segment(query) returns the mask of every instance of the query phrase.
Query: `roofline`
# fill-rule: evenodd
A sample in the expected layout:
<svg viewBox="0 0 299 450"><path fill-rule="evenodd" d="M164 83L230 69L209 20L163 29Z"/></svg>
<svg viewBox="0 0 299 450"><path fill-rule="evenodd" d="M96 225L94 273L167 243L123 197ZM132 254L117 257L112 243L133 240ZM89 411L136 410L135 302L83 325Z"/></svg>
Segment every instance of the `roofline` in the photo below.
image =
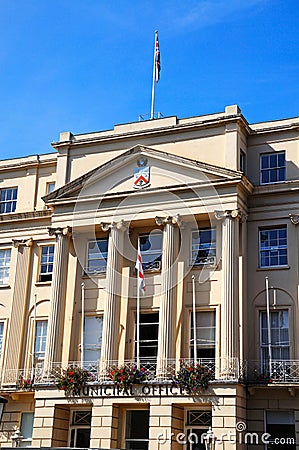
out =
<svg viewBox="0 0 299 450"><path fill-rule="evenodd" d="M61 138L66 140L54 141L51 145L57 150L64 147L76 146L80 146L88 144L94 145L103 142L134 138L141 136L165 134L174 133L181 133L192 130L209 128L224 125L228 123L237 122L242 125L249 135L251 132L250 126L245 118L236 107L233 113L230 114L226 113L215 114L215 118L211 117L214 115L193 117L189 119L198 119L202 118L202 120L193 120L187 123L183 123L186 119L180 119L178 120L176 116L171 116L166 118L149 121L141 122L142 123L152 124L153 126L134 130L130 130L121 132L117 132L117 128L131 124L117 125L112 130L74 135L71 132L61 133ZM131 122L137 126L140 122ZM163 126L163 121L168 124ZM158 121L162 126L157 126ZM225 109L232 108L233 107L228 107ZM207 119L203 119L206 117L210 117Z"/></svg>

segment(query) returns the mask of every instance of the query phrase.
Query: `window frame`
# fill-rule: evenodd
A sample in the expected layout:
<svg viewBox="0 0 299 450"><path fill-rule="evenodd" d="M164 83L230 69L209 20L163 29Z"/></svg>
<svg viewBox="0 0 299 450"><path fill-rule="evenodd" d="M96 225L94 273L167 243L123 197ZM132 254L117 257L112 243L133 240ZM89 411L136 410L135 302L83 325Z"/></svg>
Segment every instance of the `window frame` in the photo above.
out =
<svg viewBox="0 0 299 450"><path fill-rule="evenodd" d="M281 224L283 225L279 225L268 227L264 226L258 228L258 258L259 256L258 266L260 269L277 268L288 268L288 229L287 225ZM262 243L261 238L262 232L269 232L274 231L278 232L282 229L286 231L286 245L274 245L271 250L271 246L268 248L262 249ZM285 255L279 254L279 252L285 250L286 250L286 264L276 264L262 265L262 253L269 252L268 258L270 263L271 255L271 251L278 251L278 261ZM278 243L280 238L278 235ZM272 255L273 259L276 255ZM270 241L270 238L267 239Z"/></svg>
<svg viewBox="0 0 299 450"><path fill-rule="evenodd" d="M246 174L247 164L247 157L246 152L242 149L240 149L239 158L239 169L242 173Z"/></svg>
<svg viewBox="0 0 299 450"><path fill-rule="evenodd" d="M159 272L161 271L162 266L163 244L163 232L160 230L156 229L148 232L142 232L138 234L138 242L140 246L140 251L142 260L142 264L144 273ZM140 241L140 238L148 236L155 236L153 235L157 235L161 236L161 253L159 256L158 251L159 250L150 251L146 250L142 250L142 245ZM145 261L146 257L146 255L158 255L158 258L155 259L147 264ZM149 265L152 264L152 266ZM159 259L160 256L160 261Z"/></svg>
<svg viewBox="0 0 299 450"><path fill-rule="evenodd" d="M200 360L212 360L212 361L216 360L217 350L217 310L212 308L210 309L200 310L196 310L196 316L199 314L212 313L214 316L214 327L205 327L206 328L210 328L210 329L214 328L214 347L207 347L211 349L214 348L214 356L212 357L204 358L199 356L198 353L201 347L197 344L196 348L197 350L197 359ZM188 348L189 358L193 360L192 353L193 349L194 351L193 336L193 310L189 309L189 328L190 332L189 335ZM198 335L196 332L197 342L198 340ZM199 326L195 328L198 330Z"/></svg>
<svg viewBox="0 0 299 450"><path fill-rule="evenodd" d="M0 278L0 287L9 286L10 272L11 267L12 251L11 247L7 247L3 248L0 248L0 254L2 251L5 252L9 251L10 255L9 260L9 266L6 270L8 271L7 278L3 277L3 280L7 280L7 282L1 282L2 280L0 275ZM3 269L4 271L7 266L3 265L5 266L0 266L0 274L2 269ZM5 260L6 262L6 257Z"/></svg>
<svg viewBox="0 0 299 450"><path fill-rule="evenodd" d="M263 153L260 154L260 185L274 184L279 183L286 181L286 151L284 150L280 150L282 151L278 151ZM271 181L263 182L263 174L266 170L269 171L269 180L270 178L270 171L274 171L275 169L279 174L279 170L281 170L284 169L284 175L283 179L279 179L275 181ZM276 156L277 158L277 165L272 167L271 167L269 162L269 167L263 169L262 166L262 160L265 156L270 158L272 156ZM284 166L279 166L278 163L278 159L281 154L285 155L284 156Z"/></svg>
<svg viewBox="0 0 299 450"><path fill-rule="evenodd" d="M55 245L55 244L56 243L52 242L51 243L43 244L39 245L39 252L38 271L37 282L40 283L51 283L53 274L54 266ZM53 247L53 259L52 263L47 259L47 263L42 263L42 259L43 255L42 253L44 248L50 248L48 247ZM49 271L42 273L42 266L46 266L45 265L49 266L52 265L52 270L50 273ZM44 275L48 276L51 275L51 279L44 279L46 280L40 279L42 278L40 277ZM48 253L49 256L52 253Z"/></svg>
<svg viewBox="0 0 299 450"><path fill-rule="evenodd" d="M12 186L14 187L9 187L0 189L0 214L10 214L15 212L16 210L18 194L18 186ZM12 198L8 200L7 199L3 200L2 199L2 192L5 191L11 191L9 190L14 191L15 195L15 198ZM2 212L2 205L5 205L9 203L12 203L12 208L10 211L6 211Z"/></svg>
<svg viewBox="0 0 299 450"><path fill-rule="evenodd" d="M83 343L83 361L84 365L88 363L96 363L100 360L102 351L102 347L103 329L103 315L97 314L94 314L90 315L84 315L84 324L83 329L84 331L83 336L84 336ZM99 348L100 354L99 358L96 360L86 360L85 355L85 350L91 351L92 350L91 348L87 348L86 344L86 340L85 338L86 334L85 329L86 319L91 319L89 318L94 318L101 319L102 321L102 333L100 337L100 344L97 348L96 344L91 344L89 347L93 346L95 349Z"/></svg>
<svg viewBox="0 0 299 450"><path fill-rule="evenodd" d="M23 436L22 443L24 443L23 447L31 447L33 434L34 422L34 412L30 411L22 411L20 417L20 419L19 428L22 435L24 431L22 431L22 422L23 416L27 415L31 415L33 420L32 419L32 424L31 437L24 438Z"/></svg>
<svg viewBox="0 0 299 450"><path fill-rule="evenodd" d="M43 363L45 359L46 350L46 346L48 330L48 319L46 318L36 318L34 321L34 330L33 345L33 349L34 367L36 367L36 364L40 363L44 364ZM46 334L42 334L39 336L41 343L39 346L40 348L42 344L43 341L44 343L45 348L44 352L40 351L38 352L36 351L37 331L37 324L39 323L46 323ZM43 356L38 356L37 358L37 353L44 354Z"/></svg>
<svg viewBox="0 0 299 450"><path fill-rule="evenodd" d="M274 309L270 310L270 327L272 331L271 322L271 314L278 313L282 313L286 312L287 314L288 326L287 331L288 329L288 345L273 345L272 341L271 343L272 362L279 361L289 361L291 358L291 326L290 317L291 319L290 309L284 306ZM262 331L265 330L266 336L267 341L268 339L268 328L262 328L262 314L266 315L266 321L267 319L267 311L264 309L260 309L259 312L258 322L259 324L259 354L260 362L262 367L269 363L268 355L266 358L264 355L268 349L268 342L262 345ZM288 358L274 358L273 351L274 348L278 348L281 353L285 347L288 351ZM279 328L280 333L283 328ZM272 332L271 334L271 342L272 340Z"/></svg>
<svg viewBox="0 0 299 450"><path fill-rule="evenodd" d="M276 409L277 410L269 409L264 409L264 428L265 432L270 434L269 442L270 446L266 445L265 448L269 449L273 447L280 449L283 447L291 450L296 449L296 420L294 410ZM275 438L281 438L284 437L287 439L293 439L293 443L287 442L289 443L274 443ZM280 419L279 423L275 421L273 422L268 419L270 414L274 414L280 415ZM284 413L287 413L286 416L292 416L292 421L285 421L281 420ZM293 427L293 436L288 435L291 427ZM281 434L281 427L284 429L282 435L278 436ZM272 430L274 424L274 436ZM288 432L286 434L286 428L289 428ZM276 434L278 430L278 435ZM268 432L271 431L271 433Z"/></svg>
<svg viewBox="0 0 299 450"><path fill-rule="evenodd" d="M147 346L142 346L141 343L156 343L156 346L154 345L150 346L152 347L156 347L157 351L156 355L150 356L140 356L140 359L141 363L152 362L154 361L156 364L158 352L159 329L159 311L146 311L142 312L141 310L140 315L141 316L149 316L158 315L158 321L152 322L141 322L140 320L140 330L142 326L148 326L151 324L156 326L154 327L157 327L158 334L157 339L140 339L140 344L139 348L147 348ZM137 311L135 315L134 332L134 357L136 360L137 354L136 355L137 346Z"/></svg>
<svg viewBox="0 0 299 450"><path fill-rule="evenodd" d="M104 237L93 239L88 240L87 245L87 249L86 266L84 270L84 274L87 275L97 276L98 275L105 275L107 270L107 266L109 249L109 237L107 236L108 237ZM102 241L106 241L107 243L107 252L100 252L101 255L107 255L100 258L95 258L93 259L89 257L90 244L95 243ZM93 270L89 269L90 261L95 261L93 260L104 261L105 261L105 265L102 266L97 269Z"/></svg>
<svg viewBox="0 0 299 450"><path fill-rule="evenodd" d="M46 195L47 195L51 193L55 190L55 185L56 185L55 181L50 181L46 183ZM50 190L50 186L51 186L54 185L53 189Z"/></svg>
<svg viewBox="0 0 299 450"><path fill-rule="evenodd" d="M91 435L91 432L92 410L87 409L85 410L78 409L74 409L70 411L69 431L68 436L68 446L71 448L77 448L77 445L73 447L71 447L72 439L72 432L74 429L74 444L76 443L77 444L77 433L78 429L89 429ZM91 416L90 421L90 425L86 424L74 424L74 417L77 412L84 413L90 413Z"/></svg>
<svg viewBox="0 0 299 450"><path fill-rule="evenodd" d="M217 226L209 226L211 227L206 227L194 229L191 230L190 257L190 266L195 268L208 266L215 267L217 263ZM194 252L204 251L206 249L200 247L200 241L197 250L193 241L193 235L197 232L199 236L201 232L205 232L207 231L211 231L211 237L210 244L208 252L208 256L201 257L206 259L206 261L196 263L193 257ZM215 238L213 241L213 233Z"/></svg>
<svg viewBox="0 0 299 450"><path fill-rule="evenodd" d="M201 434L200 439L202 442L202 435L205 435L210 427L212 426L212 411L210 406L202 406L199 408L193 407L189 406L191 407L185 408L184 415L184 431L187 438L186 447L187 450L191 450L193 447L192 442L194 440L194 436L192 436L192 441L189 437L190 433L193 433L197 431ZM211 415L211 419L209 423L203 424L196 423L192 424L189 422L189 413L197 414L196 413L208 414L207 413ZM204 443L201 448L205 447ZM199 446L201 443L199 441Z"/></svg>

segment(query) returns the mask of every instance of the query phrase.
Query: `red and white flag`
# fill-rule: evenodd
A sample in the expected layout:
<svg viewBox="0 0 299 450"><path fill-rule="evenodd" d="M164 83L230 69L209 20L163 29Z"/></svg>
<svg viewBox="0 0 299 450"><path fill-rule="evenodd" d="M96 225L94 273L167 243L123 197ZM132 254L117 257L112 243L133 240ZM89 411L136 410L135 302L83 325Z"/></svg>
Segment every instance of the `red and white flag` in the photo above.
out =
<svg viewBox="0 0 299 450"><path fill-rule="evenodd" d="M160 59L160 50L159 45L158 32L156 32L155 43L155 72L154 79L157 84L160 78L160 72L161 68Z"/></svg>
<svg viewBox="0 0 299 450"><path fill-rule="evenodd" d="M140 249L140 245L138 240L138 250L136 263L135 267L137 271L138 289L143 293L144 293L146 289L144 275L142 263L142 259Z"/></svg>

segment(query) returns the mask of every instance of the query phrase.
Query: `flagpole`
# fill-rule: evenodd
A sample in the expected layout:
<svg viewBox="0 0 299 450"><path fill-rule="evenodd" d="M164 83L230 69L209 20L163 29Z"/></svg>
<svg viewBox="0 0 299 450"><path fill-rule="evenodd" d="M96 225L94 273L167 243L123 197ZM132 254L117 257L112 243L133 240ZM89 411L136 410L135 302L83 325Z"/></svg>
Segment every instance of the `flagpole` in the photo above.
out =
<svg viewBox="0 0 299 450"><path fill-rule="evenodd" d="M85 290L84 292L85 285L83 281L81 284L81 307L82 311L81 328L81 339L80 348L81 352L80 357L80 363L82 370L84 366L84 330L85 310Z"/></svg>
<svg viewBox="0 0 299 450"><path fill-rule="evenodd" d="M139 273L137 273L137 297L136 316L136 348L137 364L137 368L140 369L140 293L139 278L138 280ZM138 240L138 256L140 253L140 246L139 237Z"/></svg>
<svg viewBox="0 0 299 450"><path fill-rule="evenodd" d="M152 88L151 108L151 114L150 119L153 120L154 118L154 111L155 97L155 93L156 75L156 44L158 37L158 32L156 29L155 34L154 55L153 66Z"/></svg>
<svg viewBox="0 0 299 450"><path fill-rule="evenodd" d="M195 277L196 276L192 275L192 291L193 311L193 337L194 359L194 363L196 366L197 362L197 342L196 323L196 308L195 289Z"/></svg>
<svg viewBox="0 0 299 450"><path fill-rule="evenodd" d="M34 373L35 355L35 347L36 329L36 310L37 298L37 294L34 294L34 305L33 324L33 342L32 355L32 359L31 376L32 381L34 377Z"/></svg>
<svg viewBox="0 0 299 450"><path fill-rule="evenodd" d="M271 338L270 318L270 309L269 290L269 282L268 277L265 278L266 288L266 293L267 313L267 318L268 338L268 350L269 362L269 366L270 378L272 375L272 357Z"/></svg>
<svg viewBox="0 0 299 450"><path fill-rule="evenodd" d="M140 290L138 285L137 287L137 308L136 333L137 357L137 368L140 369Z"/></svg>

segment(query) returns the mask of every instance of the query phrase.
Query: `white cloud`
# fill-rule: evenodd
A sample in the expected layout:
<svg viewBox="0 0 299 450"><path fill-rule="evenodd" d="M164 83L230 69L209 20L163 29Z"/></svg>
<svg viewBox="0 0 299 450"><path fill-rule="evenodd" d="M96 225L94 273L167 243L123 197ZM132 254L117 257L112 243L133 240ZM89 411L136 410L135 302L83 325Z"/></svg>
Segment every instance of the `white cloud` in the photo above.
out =
<svg viewBox="0 0 299 450"><path fill-rule="evenodd" d="M195 28L203 28L214 24L228 21L237 18L240 14L258 11L267 3L269 3L269 0L193 0L189 1L187 0L183 2L172 2L172 6L168 11L168 23L170 28L175 27L176 29Z"/></svg>

